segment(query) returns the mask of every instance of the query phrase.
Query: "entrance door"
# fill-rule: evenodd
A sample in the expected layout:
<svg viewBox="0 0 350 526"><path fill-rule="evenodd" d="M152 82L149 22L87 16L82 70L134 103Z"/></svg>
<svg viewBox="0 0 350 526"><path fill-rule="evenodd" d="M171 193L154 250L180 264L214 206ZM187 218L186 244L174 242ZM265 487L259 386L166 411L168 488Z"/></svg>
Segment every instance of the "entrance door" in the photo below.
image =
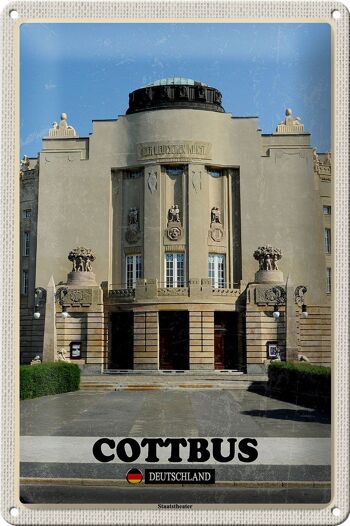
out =
<svg viewBox="0 0 350 526"><path fill-rule="evenodd" d="M133 312L120 312L111 314L112 329L110 355L109 368L114 369L133 369Z"/></svg>
<svg viewBox="0 0 350 526"><path fill-rule="evenodd" d="M239 369L239 355L238 342L237 327L238 313L232 312L214 312L214 363L215 369Z"/></svg>
<svg viewBox="0 0 350 526"><path fill-rule="evenodd" d="M189 316L187 311L167 311L165 312L159 312L159 341L160 369L169 370L184 370L189 369Z"/></svg>

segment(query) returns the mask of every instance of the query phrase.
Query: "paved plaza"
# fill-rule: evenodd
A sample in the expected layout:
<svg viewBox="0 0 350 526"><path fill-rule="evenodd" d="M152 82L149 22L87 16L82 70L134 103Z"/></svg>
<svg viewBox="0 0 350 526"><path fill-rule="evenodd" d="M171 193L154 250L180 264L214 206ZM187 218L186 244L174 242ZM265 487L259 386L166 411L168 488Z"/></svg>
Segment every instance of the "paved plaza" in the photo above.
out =
<svg viewBox="0 0 350 526"><path fill-rule="evenodd" d="M264 394L243 389L199 389L141 390L132 391L86 392L82 391L21 401L21 494L23 502L134 502L136 488L128 487L124 476L132 465L112 462L96 464L86 452L95 437L243 437L258 438L262 453L258 461L251 464L220 464L204 466L215 468L217 485L213 488L197 487L186 488L173 486L155 489L143 485L137 489L138 498L143 502L250 502L313 502L326 502L329 498L330 464L330 423L327 416L315 410L270 398ZM134 464L141 469L145 467L169 468L169 463L145 466ZM54 485L58 478L66 485ZM171 465L175 469L189 466Z"/></svg>

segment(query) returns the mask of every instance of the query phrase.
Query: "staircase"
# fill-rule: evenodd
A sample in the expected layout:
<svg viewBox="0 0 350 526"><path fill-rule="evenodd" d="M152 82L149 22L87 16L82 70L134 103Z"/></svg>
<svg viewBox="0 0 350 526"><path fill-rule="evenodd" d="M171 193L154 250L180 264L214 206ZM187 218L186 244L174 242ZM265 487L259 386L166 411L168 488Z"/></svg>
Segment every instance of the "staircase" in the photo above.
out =
<svg viewBox="0 0 350 526"><path fill-rule="evenodd" d="M222 374L214 372L197 374L192 372L191 374L181 372L181 373L162 374L142 371L143 374L125 373L109 373L98 376L82 376L80 387L80 391L119 391L123 390L134 391L157 390L220 389L231 389L247 390L252 384L259 385L263 388L267 381L267 376L263 375L247 375L236 372L229 372Z"/></svg>

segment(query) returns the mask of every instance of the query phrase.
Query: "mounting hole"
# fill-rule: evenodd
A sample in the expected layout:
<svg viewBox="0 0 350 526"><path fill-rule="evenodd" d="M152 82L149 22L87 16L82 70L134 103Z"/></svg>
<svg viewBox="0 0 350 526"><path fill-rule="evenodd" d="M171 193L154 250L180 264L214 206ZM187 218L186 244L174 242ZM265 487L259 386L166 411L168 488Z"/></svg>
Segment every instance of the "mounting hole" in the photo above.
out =
<svg viewBox="0 0 350 526"><path fill-rule="evenodd" d="M331 511L333 515L334 516L339 517L341 512L339 508L335 507L334 508L333 507Z"/></svg>
<svg viewBox="0 0 350 526"><path fill-rule="evenodd" d="M332 13L332 18L336 20L340 19L341 17L341 12L338 10L333 10Z"/></svg>
<svg viewBox="0 0 350 526"><path fill-rule="evenodd" d="M9 511L11 516L13 517L17 517L19 515L19 511L18 508L14 507L11 507Z"/></svg>
<svg viewBox="0 0 350 526"><path fill-rule="evenodd" d="M14 20L19 18L19 14L18 11L14 10L11 10L9 13L10 18L14 19Z"/></svg>

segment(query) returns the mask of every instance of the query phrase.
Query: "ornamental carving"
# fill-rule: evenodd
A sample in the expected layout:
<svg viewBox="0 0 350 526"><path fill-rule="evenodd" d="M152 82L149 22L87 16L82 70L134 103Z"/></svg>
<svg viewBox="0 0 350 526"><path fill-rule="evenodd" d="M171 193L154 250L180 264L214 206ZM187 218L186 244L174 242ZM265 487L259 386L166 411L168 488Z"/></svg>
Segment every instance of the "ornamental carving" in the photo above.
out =
<svg viewBox="0 0 350 526"><path fill-rule="evenodd" d="M183 229L181 223L179 206L175 204L168 210L168 214L167 218L168 220L166 234L168 238L172 241L176 241L182 238L183 233Z"/></svg>
<svg viewBox="0 0 350 526"><path fill-rule="evenodd" d="M141 234L140 232L139 217L139 213L138 208L134 207L129 209L128 216L128 226L125 235L126 240L129 244L133 244L137 243L140 239Z"/></svg>
<svg viewBox="0 0 350 526"><path fill-rule="evenodd" d="M182 235L182 231L181 227L172 227L167 229L167 234L168 238L174 241L179 240Z"/></svg>
<svg viewBox="0 0 350 526"><path fill-rule="evenodd" d="M168 223L180 223L180 215L179 206L177 205L172 205L170 209L168 211Z"/></svg>
<svg viewBox="0 0 350 526"><path fill-rule="evenodd" d="M292 114L292 110L288 108L285 112L285 119L279 123L276 129L276 134L295 134L304 133L304 126L301 121L301 118L299 117L294 118Z"/></svg>
<svg viewBox="0 0 350 526"><path fill-rule="evenodd" d="M210 234L211 239L215 242L219 242L223 239L224 235L224 231L222 225L213 223L210 228L209 234Z"/></svg>
<svg viewBox="0 0 350 526"><path fill-rule="evenodd" d="M296 287L295 292L295 303L299 306L301 307L304 303L304 297L307 292L307 287L303 285L300 285Z"/></svg>
<svg viewBox="0 0 350 526"><path fill-rule="evenodd" d="M201 190L202 186L202 172L200 171L192 171L192 185L196 193L197 193Z"/></svg>
<svg viewBox="0 0 350 526"><path fill-rule="evenodd" d="M269 245L259 247L256 251L255 251L253 255L255 259L259 262L259 270L268 271L279 270L277 262L279 260L282 258L282 253L280 249L273 247Z"/></svg>
<svg viewBox="0 0 350 526"><path fill-rule="evenodd" d="M216 223L220 223L221 225L221 212L219 208L217 207L213 207L211 210L211 224Z"/></svg>
<svg viewBox="0 0 350 526"><path fill-rule="evenodd" d="M61 117L61 118L59 123L55 122L52 124L52 128L49 131L49 137L52 138L57 138L76 137L77 135L75 130L73 126L67 124L67 114L62 112Z"/></svg>
<svg viewBox="0 0 350 526"><path fill-rule="evenodd" d="M91 263L95 260L95 255L92 250L84 247L78 247L69 252L68 259L72 262L73 266L72 271L75 272L92 272L92 267Z"/></svg>
<svg viewBox="0 0 350 526"><path fill-rule="evenodd" d="M35 296L35 306L41 306L45 304L46 300L47 294L45 289L41 287L37 287L35 290L34 294Z"/></svg>
<svg viewBox="0 0 350 526"><path fill-rule="evenodd" d="M271 303L280 304L284 304L286 300L286 292L284 288L279 286L277 286L270 289L265 290L265 296L266 302Z"/></svg>
<svg viewBox="0 0 350 526"><path fill-rule="evenodd" d="M157 189L157 178L158 180L157 172L149 172L148 175L147 184L148 182L148 187L151 193L154 193Z"/></svg>
<svg viewBox="0 0 350 526"><path fill-rule="evenodd" d="M73 290L69 290L67 297L68 301L73 304L90 305L92 304L92 293L91 289L71 289Z"/></svg>
<svg viewBox="0 0 350 526"><path fill-rule="evenodd" d="M128 218L128 225L139 225L139 212L137 208L131 208L129 209Z"/></svg>
<svg viewBox="0 0 350 526"><path fill-rule="evenodd" d="M209 233L210 238L215 242L219 242L223 239L224 235L224 231L223 227L221 223L221 212L219 208L214 206L211 210L210 228Z"/></svg>

